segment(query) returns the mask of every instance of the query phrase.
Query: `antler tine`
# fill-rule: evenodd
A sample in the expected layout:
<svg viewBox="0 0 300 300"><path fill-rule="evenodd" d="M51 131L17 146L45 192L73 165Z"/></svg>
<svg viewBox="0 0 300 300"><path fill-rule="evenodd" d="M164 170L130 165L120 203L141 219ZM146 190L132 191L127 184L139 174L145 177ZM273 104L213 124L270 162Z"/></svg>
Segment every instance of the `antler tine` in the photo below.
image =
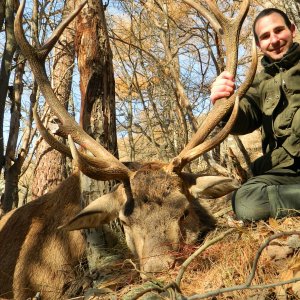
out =
<svg viewBox="0 0 300 300"><path fill-rule="evenodd" d="M61 143L53 137L45 127L42 122L37 112L37 103L35 103L33 109L33 116L36 123L36 126L41 135L46 142L53 148L69 157L72 157L71 151L70 150L65 144Z"/></svg>
<svg viewBox="0 0 300 300"><path fill-rule="evenodd" d="M98 164L103 165L104 162L110 162L111 170L117 169L120 173L125 174L129 177L131 173L130 170L117 159L108 151L103 146L99 144L82 129L68 113L59 101L51 87L51 85L46 73L44 65L44 59L26 40L22 26L22 17L25 5L25 0L23 0L17 12L14 25L15 31L15 38L24 56L29 62L33 73L43 95L52 111L58 118L63 125L63 129L67 130L63 133L66 135L71 135L74 141L92 153L98 161ZM73 19L76 16L72 15ZM78 8L77 13L80 12Z"/></svg>
<svg viewBox="0 0 300 300"><path fill-rule="evenodd" d="M26 47L29 48L26 50L34 52L37 57L41 60L45 60L45 59L54 46L57 41L64 30L74 19L78 14L87 2L87 0L84 0L83 2L79 4L73 12L65 19L61 22L59 26L55 29L50 37L45 43L42 47L37 50L35 50L27 43ZM19 22L22 29L22 27L21 22L25 6L26 0L22 0L17 11L15 22L15 25L18 21ZM23 28L20 33L24 35L23 30Z"/></svg>
<svg viewBox="0 0 300 300"><path fill-rule="evenodd" d="M77 6L73 12L69 14L67 18L63 20L62 21L58 27L54 30L50 37L45 43L39 50L40 55L45 58L49 53L59 39L60 36L64 30L74 19L85 5L86 4L88 0L84 0Z"/></svg>
<svg viewBox="0 0 300 300"><path fill-rule="evenodd" d="M124 170L119 168L114 168L110 162L104 161L94 160L87 156L77 150L71 135L68 135L68 139L72 156L76 166L80 169L81 172L87 176L96 180L117 180L126 181L132 172L124 172Z"/></svg>
<svg viewBox="0 0 300 300"><path fill-rule="evenodd" d="M252 60L246 77L243 83L235 93L228 99L226 99L219 105L220 100L218 100L210 112L205 120L205 124L201 127L197 131L190 141L177 157L174 158L166 168L169 171L180 172L185 165L186 164L211 149L219 143L221 143L224 138L217 138L224 134L223 133L215 136L217 137L212 142L213 147L208 147L207 144L210 140L206 142L203 141L215 127L230 110L232 106L231 102L237 98L241 99L250 86L254 78L256 71L258 61L256 45L253 38L252 49ZM224 132L228 135L227 130L232 128L225 125L226 129ZM199 148L195 148L202 143L202 141L204 145L200 145ZM198 150L200 154L194 155ZM209 149L205 151L201 149ZM232 126L231 122L229 125Z"/></svg>
<svg viewBox="0 0 300 300"><path fill-rule="evenodd" d="M201 144L189 150L173 159L171 163L168 165L167 170L179 173L185 165L190 162L199 157L203 154L209 151L226 139L230 132L234 124L238 114L239 98L240 97L236 96L235 101L234 107L231 115L228 121L221 131L219 132L209 140L206 140Z"/></svg>
<svg viewBox="0 0 300 300"><path fill-rule="evenodd" d="M219 22L215 17L215 16L210 13L205 7L198 3L192 0L183 0L183 2L187 4L197 10L201 15L205 17L205 18L210 24L214 29L217 32L221 34L223 34L224 33L222 27Z"/></svg>
<svg viewBox="0 0 300 300"><path fill-rule="evenodd" d="M220 100L216 101L216 102L212 109L205 120L205 125L199 129L186 146L182 151L181 154L193 148L202 142L222 119L230 110L235 100L236 96L237 96L241 99L250 86L254 78L256 71L258 61L256 45L253 38L252 45L252 57L251 64L249 68L248 72L244 81L236 92L229 98L224 101Z"/></svg>
<svg viewBox="0 0 300 300"><path fill-rule="evenodd" d="M75 160L75 163L83 173L92 178L99 180L106 180L115 179L122 180L127 179L131 171L128 172L116 167L114 164L110 164L108 161L100 160L94 158L84 153L73 150L76 149L72 138L68 137L69 142L70 148L64 144L60 142L46 129L41 120L37 112L37 102L33 109L33 115L38 129L41 135L48 144L54 149L58 151Z"/></svg>
<svg viewBox="0 0 300 300"><path fill-rule="evenodd" d="M210 139L206 140L201 144L194 148L188 151L183 157L183 165L184 165L190 162L207 152L214 148L217 145L224 141L229 134L236 120L238 114L239 104L239 96L236 96L235 101L234 107L231 115L228 121L221 131L214 136Z"/></svg>
<svg viewBox="0 0 300 300"><path fill-rule="evenodd" d="M224 32L222 36L224 40L226 52L226 70L228 71L235 77L236 73L238 52L239 38L241 28L244 20L248 12L250 4L250 0L244 0L241 5L239 13L234 19L228 18L223 14L212 0L208 0L207 3L213 13L220 24Z"/></svg>
<svg viewBox="0 0 300 300"><path fill-rule="evenodd" d="M235 77L238 57L238 43L240 30L249 8L250 0L244 0L240 8L240 11L236 19L228 18L222 14L217 6L212 0L208 0L207 3L212 11L213 15L205 9L201 4L197 4L192 0L182 0L186 3L197 9L200 14L204 11L206 14L202 16L207 17L209 16L214 19L215 17L216 23L220 25L223 31L223 35L226 49L226 69ZM197 131L192 139L182 151L180 155L196 146L203 141L226 114L232 109L236 95L237 95L241 98L245 91L247 90L251 83L255 74L257 62L256 46L254 42L252 49L252 62L251 69L253 66L253 73L248 73L244 84L237 93L228 99L224 98L217 101L206 120L205 129L203 127ZM200 6L202 10L198 10Z"/></svg>
<svg viewBox="0 0 300 300"><path fill-rule="evenodd" d="M206 2L210 9L212 13L209 12L206 8L192 0L182 0L187 4L194 8L202 15L207 19L216 32L220 33L224 39L225 46L226 50L226 68L234 77L236 73L237 61L238 45L239 33L250 6L250 0L244 0L241 5L239 13L234 19L226 17L219 9L215 2L211 0L207 0Z"/></svg>

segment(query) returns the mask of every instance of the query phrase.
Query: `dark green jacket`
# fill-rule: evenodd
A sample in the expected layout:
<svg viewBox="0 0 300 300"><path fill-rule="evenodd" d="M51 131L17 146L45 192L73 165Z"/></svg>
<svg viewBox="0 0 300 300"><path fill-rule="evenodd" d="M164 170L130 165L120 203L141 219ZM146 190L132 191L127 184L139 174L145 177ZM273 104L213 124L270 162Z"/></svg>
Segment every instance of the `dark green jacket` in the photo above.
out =
<svg viewBox="0 0 300 300"><path fill-rule="evenodd" d="M244 134L249 133L260 127L262 131L262 142L263 156L256 160L253 165L253 171L254 175L259 175L271 169L300 167L300 109L299 111L300 103L300 45L295 42L286 55L279 62L271 62L267 57L263 57L262 62L264 70L257 74L251 87L240 102L240 108L238 118L232 131L232 134Z"/></svg>

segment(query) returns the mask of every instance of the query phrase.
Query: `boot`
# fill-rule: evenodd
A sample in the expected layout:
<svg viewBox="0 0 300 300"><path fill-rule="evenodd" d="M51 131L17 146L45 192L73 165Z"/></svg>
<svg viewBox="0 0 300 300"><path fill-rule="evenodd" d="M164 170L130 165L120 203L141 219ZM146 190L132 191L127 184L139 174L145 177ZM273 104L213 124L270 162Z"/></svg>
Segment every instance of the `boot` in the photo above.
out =
<svg viewBox="0 0 300 300"><path fill-rule="evenodd" d="M267 187L267 191L269 199L270 207L270 216L274 218L281 218L287 216L291 216L300 215L300 184L292 184L290 185L273 185Z"/></svg>

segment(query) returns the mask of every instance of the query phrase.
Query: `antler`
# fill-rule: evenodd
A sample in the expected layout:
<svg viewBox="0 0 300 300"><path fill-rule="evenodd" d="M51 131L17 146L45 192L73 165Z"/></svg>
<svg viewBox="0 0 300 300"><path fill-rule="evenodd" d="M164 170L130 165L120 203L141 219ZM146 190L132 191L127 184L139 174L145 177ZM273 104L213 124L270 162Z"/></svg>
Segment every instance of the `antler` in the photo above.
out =
<svg viewBox="0 0 300 300"><path fill-rule="evenodd" d="M109 152L104 147L98 143L83 130L68 113L59 101L54 92L48 79L44 65L47 56L59 38L59 37L62 32L76 16L87 2L87 0L83 1L75 10L75 11L66 18L57 28L46 43L41 48L37 49L33 48L26 40L22 26L22 17L25 5L25 0L23 0L20 5L17 12L14 25L15 29L15 37L23 54L30 64L32 71L46 101L53 112L58 118L62 124L59 129L67 136L70 135L75 142L92 153L96 158L91 157L87 159L87 155L83 155L82 153L78 153L78 157L81 161L80 166L83 162L88 164L92 162L91 169L87 167L83 168L88 174L90 176L97 179L105 180L114 179L125 180L129 178L131 171Z"/></svg>
<svg viewBox="0 0 300 300"><path fill-rule="evenodd" d="M103 147L87 134L74 120L67 112L54 93L46 73L44 65L46 57L49 53L58 39L61 33L75 17L88 0L83 1L72 14L59 25L45 45L38 49L34 49L28 42L25 37L21 21L25 4L25 0L23 0L18 9L15 20L15 36L18 43L23 54L28 60L30 64L36 80L49 106L60 121L59 130L65 136L70 136L69 141L72 151L72 155L84 173L93 178L103 180L113 179L126 180L130 177L131 171ZM246 79L237 92L228 99L221 99L216 103L206 119L204 125L199 129L192 139L177 157L174 158L166 168L169 171L180 172L186 164L214 147L225 139L229 133L233 125L237 115L238 107L238 99L241 98L249 87L255 74L257 63L256 47L254 43L253 50L252 64ZM227 18L223 15L212 0L208 0L207 3L214 14L213 16L201 5L196 3L192 0L184 0L184 2L195 8L209 20L216 31L224 35L224 39L226 50L226 69L234 75L236 74L239 32L249 7L249 0L246 0L242 3L240 12L235 20ZM235 107L228 123L215 137L207 141L203 142L204 140L220 121L232 108L235 100ZM73 144L73 140L78 144L92 153L95 157L88 156L77 151ZM53 141L53 137L50 134L50 141L54 147L70 156L70 151L68 148L59 146Z"/></svg>
<svg viewBox="0 0 300 300"><path fill-rule="evenodd" d="M184 166L204 153L210 150L223 141L228 136L237 116L234 112L230 120L220 133L210 140L203 142L205 139L222 119L230 112L235 102L243 96L250 86L254 78L257 66L257 54L255 42L253 40L252 51L252 62L244 82L236 92L231 97L218 100L206 118L204 125L200 127L190 141L177 157L174 158L166 168L169 171L180 172ZM216 4L211 0L206 1L214 15L211 15L202 5L197 3L192 0L182 0L186 3L193 7L208 20L216 31L223 35L226 49L226 68L234 77L236 73L238 54L238 45L240 30L249 8L250 1L246 0L242 3L240 11L236 19L226 18L220 11Z"/></svg>
<svg viewBox="0 0 300 300"><path fill-rule="evenodd" d="M53 148L67 156L71 158L72 158L72 155L70 149L64 144L59 142L55 137L51 135L47 129L43 124L42 121L39 116L37 110L37 103L35 103L33 109L33 115L36 125L37 128L39 132L45 141Z"/></svg>
<svg viewBox="0 0 300 300"><path fill-rule="evenodd" d="M213 14L213 16L206 8L192 0L184 0L182 1L194 8L202 15L207 19L212 26L216 32L220 33L223 37L226 50L226 68L235 78L237 64L238 50L240 30L242 26L244 20L248 12L250 4L250 0L244 0L241 5L239 13L235 19L231 18L227 18L219 9L216 4L213 0L205 0L210 9Z"/></svg>

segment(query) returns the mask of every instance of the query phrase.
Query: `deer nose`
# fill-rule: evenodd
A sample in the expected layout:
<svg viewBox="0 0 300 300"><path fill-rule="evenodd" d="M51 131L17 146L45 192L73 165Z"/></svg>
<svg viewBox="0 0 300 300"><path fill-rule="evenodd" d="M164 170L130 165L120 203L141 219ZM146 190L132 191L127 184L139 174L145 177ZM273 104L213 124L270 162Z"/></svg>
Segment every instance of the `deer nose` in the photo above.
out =
<svg viewBox="0 0 300 300"><path fill-rule="evenodd" d="M147 258L145 258L141 260L141 268L144 274L145 273L157 273L169 270L170 268L174 267L175 262L175 258L169 255L156 255L158 256L154 256ZM143 274L141 276L144 280L147 275L143 275Z"/></svg>

